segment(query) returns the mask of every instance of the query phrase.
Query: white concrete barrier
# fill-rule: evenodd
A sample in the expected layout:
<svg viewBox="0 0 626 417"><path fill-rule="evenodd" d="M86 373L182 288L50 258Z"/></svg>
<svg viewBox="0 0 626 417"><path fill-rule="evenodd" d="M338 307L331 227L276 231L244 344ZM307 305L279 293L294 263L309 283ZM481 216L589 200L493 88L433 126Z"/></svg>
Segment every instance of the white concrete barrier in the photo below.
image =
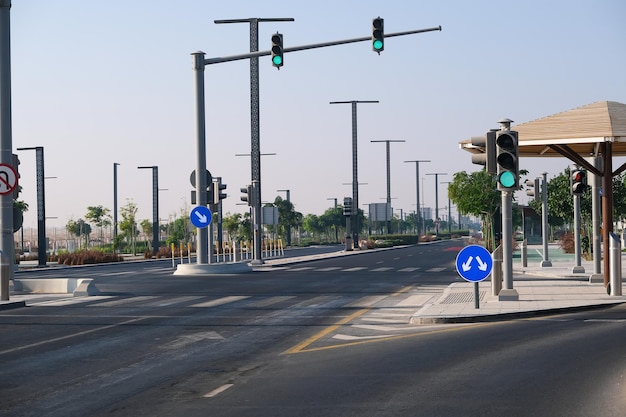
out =
<svg viewBox="0 0 626 417"><path fill-rule="evenodd" d="M13 278L13 290L17 292L32 293L56 293L67 294L71 293L75 296L97 295L99 291L95 286L93 279L85 278Z"/></svg>

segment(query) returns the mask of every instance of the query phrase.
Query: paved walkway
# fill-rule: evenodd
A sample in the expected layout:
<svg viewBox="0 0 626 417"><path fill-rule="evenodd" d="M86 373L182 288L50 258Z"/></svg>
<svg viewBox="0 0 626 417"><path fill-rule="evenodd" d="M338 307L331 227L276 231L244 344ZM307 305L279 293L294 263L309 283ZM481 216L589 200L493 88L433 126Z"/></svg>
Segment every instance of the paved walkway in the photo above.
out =
<svg viewBox="0 0 626 417"><path fill-rule="evenodd" d="M513 265L513 288L518 294L518 301L499 301L497 296L492 295L491 283L488 279L478 284L479 303L476 309L475 283L465 282L453 283L445 289L441 296L422 308L413 315L411 322L418 324L491 321L536 316L594 308L601 308L626 302L626 296L609 296L604 286L602 277L595 277L592 284L590 278L594 270L592 261L582 261L581 265L584 269L585 273L572 273L575 263L573 255L559 254L552 261L552 267L540 267L541 257L537 256L528 259L528 267L523 267L519 258L515 259ZM558 250L555 246L550 246L549 253Z"/></svg>

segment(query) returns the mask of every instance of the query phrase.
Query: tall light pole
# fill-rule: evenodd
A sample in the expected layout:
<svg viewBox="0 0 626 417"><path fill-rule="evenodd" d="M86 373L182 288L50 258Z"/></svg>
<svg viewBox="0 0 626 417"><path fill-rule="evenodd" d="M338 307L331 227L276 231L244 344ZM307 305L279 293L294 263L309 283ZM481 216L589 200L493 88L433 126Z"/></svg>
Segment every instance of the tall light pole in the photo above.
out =
<svg viewBox="0 0 626 417"><path fill-rule="evenodd" d="M287 227L287 246L290 247L291 245L291 227L289 224ZM286 200L289 204L290 202L290 190L288 189L284 189L282 190L277 190L277 192L286 192Z"/></svg>
<svg viewBox="0 0 626 417"><path fill-rule="evenodd" d="M353 233L353 247L358 249L358 236L360 227L358 221L358 206L359 208L358 199L358 160L357 149L358 145L357 128L357 104L362 103L379 103L379 101L365 101L354 100L350 101L336 101L328 103L330 104L351 104L352 110L352 169L353 173L352 184L352 195L354 211L352 215ZM351 233L348 229L347 234Z"/></svg>
<svg viewBox="0 0 626 417"><path fill-rule="evenodd" d="M121 164L114 162L113 165L113 246L115 250L116 239L118 234L118 201L117 178L117 167Z"/></svg>
<svg viewBox="0 0 626 417"><path fill-rule="evenodd" d="M387 225L387 234L391 234L391 219L390 215L391 209L391 198L390 161L390 142L405 142L405 140L371 140L372 143L384 142L386 145L386 183L387 188L386 201L387 205L386 209Z"/></svg>
<svg viewBox="0 0 626 417"><path fill-rule="evenodd" d="M47 266L47 250L45 217L45 185L44 162L44 147L39 146L35 147L16 148L18 151L29 150L36 150L36 178L37 200L37 212L38 234L38 266Z"/></svg>
<svg viewBox="0 0 626 417"><path fill-rule="evenodd" d="M429 173L425 175L434 175L435 177L435 217L436 235L438 235L439 229L438 199L438 183L439 185L438 176L441 175L447 175L447 173Z"/></svg>
<svg viewBox="0 0 626 417"><path fill-rule="evenodd" d="M261 169L260 136L259 71L258 67L259 57L250 57L250 94L251 116L251 170L252 192L254 194L253 203L254 251L253 264L262 264L261 237ZM258 36L258 26L259 22L290 22L296 20L293 18L247 18L245 19L232 19L216 20L213 22L217 24L238 23L249 23L250 29L250 52L257 52L259 47Z"/></svg>
<svg viewBox="0 0 626 417"><path fill-rule="evenodd" d="M416 203L417 211L416 209L417 217L417 233L418 237L417 241L419 242L419 239L421 235L421 223L422 213L420 203L420 181L419 168L419 164L423 162L432 162L429 160L411 160L403 162L407 163L415 163L416 169Z"/></svg>
<svg viewBox="0 0 626 417"><path fill-rule="evenodd" d="M159 213L158 180L158 166L139 166L138 169L152 169L152 183L153 205L153 251L156 259L159 248L159 218L158 211Z"/></svg>
<svg viewBox="0 0 626 417"><path fill-rule="evenodd" d="M449 191L447 192L448 196L448 233L451 234L451 203L449 193ZM449 189L449 184L451 184L451 182L447 181L449 182L443 182L440 184L447 184Z"/></svg>
<svg viewBox="0 0 626 417"><path fill-rule="evenodd" d="M338 242L339 242L338 235L338 228L336 224L334 225L335 233L335 241ZM332 206L336 209L338 204L337 201L339 200L336 198L327 198L327 200L333 200L334 202L334 206Z"/></svg>

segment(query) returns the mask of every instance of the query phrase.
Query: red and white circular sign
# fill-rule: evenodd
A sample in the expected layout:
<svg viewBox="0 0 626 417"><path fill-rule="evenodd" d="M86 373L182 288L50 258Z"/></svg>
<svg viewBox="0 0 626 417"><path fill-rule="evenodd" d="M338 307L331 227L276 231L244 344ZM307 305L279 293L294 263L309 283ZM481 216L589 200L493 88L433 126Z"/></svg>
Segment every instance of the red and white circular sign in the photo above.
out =
<svg viewBox="0 0 626 417"><path fill-rule="evenodd" d="M18 178L17 171L11 166L7 164L0 164L0 195L4 195L12 193L16 189L18 185Z"/></svg>

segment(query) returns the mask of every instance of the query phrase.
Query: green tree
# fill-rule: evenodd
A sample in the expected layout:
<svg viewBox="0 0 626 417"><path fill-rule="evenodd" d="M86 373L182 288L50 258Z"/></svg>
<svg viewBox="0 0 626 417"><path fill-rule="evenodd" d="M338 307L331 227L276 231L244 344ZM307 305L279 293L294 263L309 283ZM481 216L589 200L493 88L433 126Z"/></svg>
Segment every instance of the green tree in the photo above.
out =
<svg viewBox="0 0 626 417"><path fill-rule="evenodd" d="M328 209L320 216L322 224L325 226L325 231L328 235L331 231L328 229L332 228L333 237L329 240L336 241L340 241L339 236L339 231L344 230L345 222L345 218L343 215L343 211L342 207L334 207Z"/></svg>
<svg viewBox="0 0 626 417"><path fill-rule="evenodd" d="M172 243L177 244L181 242L189 242L193 234L190 224L189 215L184 215L174 220L170 225L170 232L166 242L169 247Z"/></svg>
<svg viewBox="0 0 626 417"><path fill-rule="evenodd" d="M572 225L574 213L573 199L570 180L571 172L569 167L566 167L564 171L550 179L547 183L548 222L551 227L557 226ZM626 194L625 173L613 177L612 181L613 195L613 213L616 220L623 219L626 212ZM581 219L583 228L587 230L591 229L592 213L592 199L591 188L589 185L581 195ZM542 212L542 205L541 201L532 201L528 204L539 214Z"/></svg>
<svg viewBox="0 0 626 417"><path fill-rule="evenodd" d="M314 239L316 238L321 238L321 236L325 230L325 226L323 222L320 217L314 214L307 214L303 219L302 226L304 230L308 233L310 237Z"/></svg>
<svg viewBox="0 0 626 417"><path fill-rule="evenodd" d="M100 229L100 245L102 246L104 240L103 233L103 228L112 224L109 215L110 210L101 206L87 206L87 213L85 216L86 219L92 222Z"/></svg>
<svg viewBox="0 0 626 417"><path fill-rule="evenodd" d="M142 230L142 231L146 237L146 239L149 243L149 244L152 249L154 248L153 243L151 238L153 234L153 225L151 221L147 219L145 219L140 222L140 226Z"/></svg>
<svg viewBox="0 0 626 417"><path fill-rule="evenodd" d="M87 223L82 219L79 219L76 221L70 219L66 225L66 230L73 235L76 236L79 242L79 248L88 247L88 237L92 230L91 225ZM83 239L85 244L83 247Z"/></svg>
<svg viewBox="0 0 626 417"><path fill-rule="evenodd" d="M137 226L136 215L138 211L137 205L131 200L127 198L127 205L120 207L120 212L122 219L119 226L126 240L127 244L131 246L133 255L136 255L136 248Z"/></svg>
<svg viewBox="0 0 626 417"><path fill-rule="evenodd" d="M459 211L463 214L471 214L481 218L483 222L483 229L486 247L490 252L494 250L494 236L493 231L494 217L500 205L501 197L500 193L497 189L497 185L495 180L485 169L468 174L465 170L454 174L453 181L449 184L448 191L451 202L455 203Z"/></svg>
<svg viewBox="0 0 626 417"><path fill-rule="evenodd" d="M290 241L287 235L288 231L301 225L303 217L302 213L295 211L294 206L291 202L283 199L279 196L277 196L274 201L274 205L278 208L279 215L278 226L278 234L283 237L286 242Z"/></svg>

